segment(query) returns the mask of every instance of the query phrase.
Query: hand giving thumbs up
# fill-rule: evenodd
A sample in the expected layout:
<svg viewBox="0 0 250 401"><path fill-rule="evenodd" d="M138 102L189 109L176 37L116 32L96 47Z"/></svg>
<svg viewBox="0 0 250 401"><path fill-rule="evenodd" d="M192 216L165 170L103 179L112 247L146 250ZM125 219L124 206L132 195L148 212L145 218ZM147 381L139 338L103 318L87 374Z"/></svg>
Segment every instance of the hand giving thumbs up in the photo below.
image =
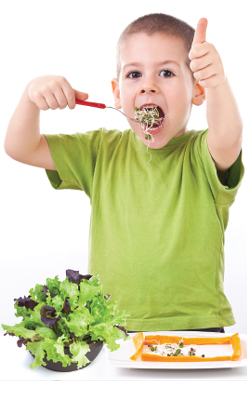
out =
<svg viewBox="0 0 250 401"><path fill-rule="evenodd" d="M208 22L206 18L201 18L198 22L197 26L193 40L192 47L189 55L190 61L191 59L190 67L194 74L195 79L198 80L200 85L204 87L209 88L215 87L220 85L224 82L226 78L222 62L220 56L217 51L214 45L210 43L206 42L206 31Z"/></svg>

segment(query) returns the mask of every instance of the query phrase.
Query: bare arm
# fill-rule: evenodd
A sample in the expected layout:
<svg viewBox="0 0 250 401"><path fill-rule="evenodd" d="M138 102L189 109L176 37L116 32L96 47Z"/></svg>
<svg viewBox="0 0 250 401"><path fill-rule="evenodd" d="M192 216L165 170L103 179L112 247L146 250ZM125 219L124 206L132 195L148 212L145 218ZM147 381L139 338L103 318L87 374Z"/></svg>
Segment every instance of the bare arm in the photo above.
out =
<svg viewBox="0 0 250 401"><path fill-rule="evenodd" d="M40 109L30 99L27 92L27 88L26 88L14 113L10 121L8 126L4 144L5 150L10 157L19 162L31 165L56 170L47 142L44 136L40 134Z"/></svg>
<svg viewBox="0 0 250 401"><path fill-rule="evenodd" d="M207 88L207 107L206 111L209 130L209 134L207 138L208 147L213 158L214 159L218 169L225 172L235 161L238 157L242 146L242 135L243 127L241 118L236 101L230 87L227 78L223 84L214 88Z"/></svg>
<svg viewBox="0 0 250 401"><path fill-rule="evenodd" d="M89 97L87 94L73 89L65 78L58 76L48 76L36 78L28 84L10 121L7 130L4 145L6 153L13 159L26 164L53 170L56 170L45 135L40 135L40 110L48 110L49 108L54 110L58 108L62 109L66 107L73 109L75 106L75 100L76 96L80 99L85 100Z"/></svg>

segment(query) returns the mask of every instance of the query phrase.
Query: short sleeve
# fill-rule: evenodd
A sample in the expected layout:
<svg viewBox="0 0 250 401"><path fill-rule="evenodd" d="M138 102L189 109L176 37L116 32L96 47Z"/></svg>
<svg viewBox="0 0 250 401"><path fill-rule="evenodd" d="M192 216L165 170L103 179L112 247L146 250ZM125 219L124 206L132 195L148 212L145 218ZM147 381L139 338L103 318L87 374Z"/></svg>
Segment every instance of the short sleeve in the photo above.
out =
<svg viewBox="0 0 250 401"><path fill-rule="evenodd" d="M84 133L78 133L71 135L64 134L50 135L45 135L57 170L45 170L51 184L54 189L69 189L82 190L90 197L91 197L93 178L102 135L102 128Z"/></svg>
<svg viewBox="0 0 250 401"><path fill-rule="evenodd" d="M216 166L209 151L207 143L207 139L208 129L199 134L199 146L200 154L206 175L208 181L212 191L216 204L232 204L234 201L237 193L242 181L244 174L244 168L242 160L242 149L237 159L227 172L226 184L224 185L221 183L218 177Z"/></svg>

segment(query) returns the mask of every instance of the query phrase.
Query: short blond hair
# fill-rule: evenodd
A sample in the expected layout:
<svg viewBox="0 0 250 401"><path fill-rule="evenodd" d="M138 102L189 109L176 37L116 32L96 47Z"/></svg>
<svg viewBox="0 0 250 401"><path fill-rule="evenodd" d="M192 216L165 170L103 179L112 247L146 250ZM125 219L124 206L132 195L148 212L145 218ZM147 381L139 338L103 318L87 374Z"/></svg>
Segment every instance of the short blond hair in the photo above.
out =
<svg viewBox="0 0 250 401"><path fill-rule="evenodd" d="M121 71L121 53L125 42L128 37L134 34L138 33L143 32L149 35L152 35L156 33L163 33L167 35L181 38L183 40L184 46L187 52L187 64L189 67L190 61L188 55L192 45L195 29L185 22L181 20L170 15L165 14L161 13L155 13L142 16L130 23L124 30L120 36L117 43L116 52L116 69L117 79L119 80L120 75Z"/></svg>

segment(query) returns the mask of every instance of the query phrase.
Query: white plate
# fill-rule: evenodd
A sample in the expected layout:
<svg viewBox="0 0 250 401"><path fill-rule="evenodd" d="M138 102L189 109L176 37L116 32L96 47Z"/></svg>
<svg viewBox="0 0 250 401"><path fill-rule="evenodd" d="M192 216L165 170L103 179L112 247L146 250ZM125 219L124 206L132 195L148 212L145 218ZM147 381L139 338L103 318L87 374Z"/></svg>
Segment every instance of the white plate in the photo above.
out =
<svg viewBox="0 0 250 401"><path fill-rule="evenodd" d="M135 353L135 348L132 337L137 333L130 333L129 335L132 339L125 341L119 340L120 348L117 350L112 352L107 348L106 348L108 364L111 366L126 368L147 369L207 369L230 368L243 367L247 365L247 335L239 334L241 342L242 352L240 359L236 361L225 361L203 362L149 362L137 360L138 361L133 361L129 358ZM205 332L167 331L158 331L156 332L143 332L144 335L157 335L155 334L184 337L207 337L227 337L236 333L221 333ZM207 357L210 356L215 356L232 355L232 346L229 344L218 344L216 345L209 345L199 346Z"/></svg>

